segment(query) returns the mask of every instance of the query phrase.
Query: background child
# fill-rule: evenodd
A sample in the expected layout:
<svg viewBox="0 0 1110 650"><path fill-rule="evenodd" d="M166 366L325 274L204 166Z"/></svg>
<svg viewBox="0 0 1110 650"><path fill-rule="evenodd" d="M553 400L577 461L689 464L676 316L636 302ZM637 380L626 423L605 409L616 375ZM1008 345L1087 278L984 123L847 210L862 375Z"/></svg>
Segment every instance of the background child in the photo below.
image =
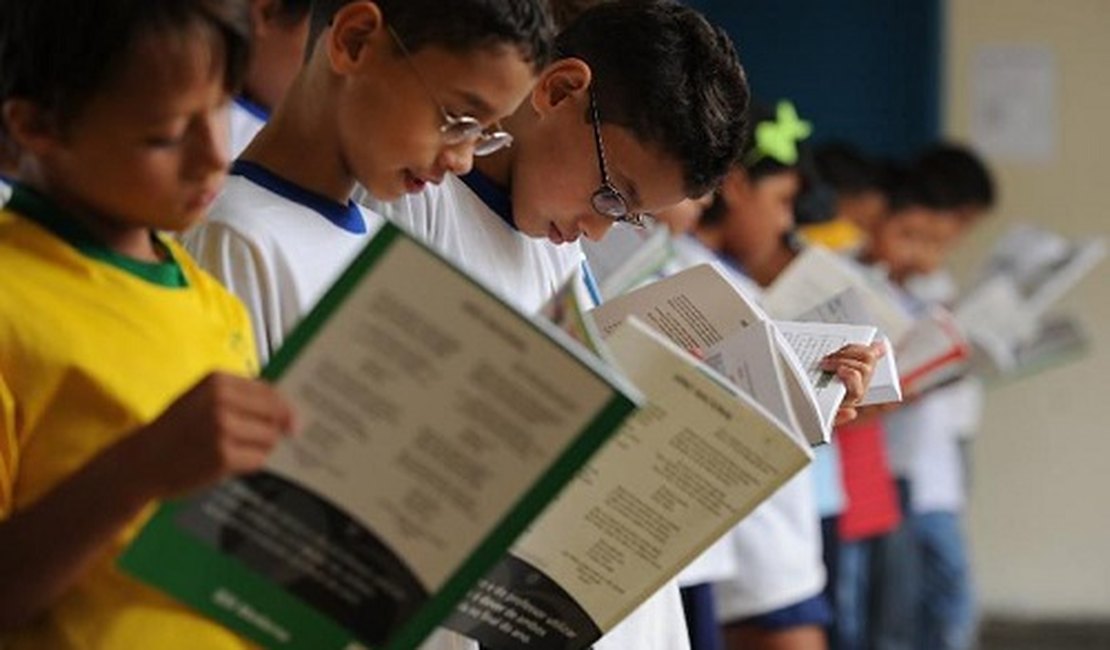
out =
<svg viewBox="0 0 1110 650"><path fill-rule="evenodd" d="M900 526L878 540L872 564L869 648L912 648L917 642L920 619L920 558L910 518L924 489L945 500L954 497L952 478L958 481L959 467L958 451L943 440L949 436L944 404L927 396L910 403L885 416L883 423L892 471L898 479L903 518ZM931 274L939 268L961 228L961 220L948 199L942 177L914 166L891 173L895 182L890 197L890 214L876 225L859 259L883 270L897 289L903 305L912 316L924 315L929 303L916 298L905 288L912 277ZM914 482L915 469L922 463L929 465L932 476L929 486Z"/></svg>
<svg viewBox="0 0 1110 650"><path fill-rule="evenodd" d="M804 224L800 229L800 233L807 241L819 244L836 251L855 251L864 245L866 236L883 217L888 210L884 167L882 163L866 156L853 146L846 143L832 143L816 148L813 157L813 168L820 183L832 191L834 198L833 214L828 221Z"/></svg>
<svg viewBox="0 0 1110 650"><path fill-rule="evenodd" d="M199 219L225 177L227 101L240 80L247 53L246 5L232 0L57 0L50 2L16 2L0 1L0 107L3 137L16 148L20 182L0 220L0 570L0 627L4 648L247 648L240 638L117 571L114 559L140 526L151 502L212 484L228 475L256 470L292 424L290 409L269 386L241 377L257 368L244 308L159 231L178 231Z"/></svg>
<svg viewBox="0 0 1110 650"><path fill-rule="evenodd" d="M919 408L929 415L891 415L916 436L908 477L910 486L909 523L918 570L916 647L961 650L973 646L975 612L971 573L962 521L968 480L966 444L977 427L982 407L982 388L980 382L970 378L930 393ZM934 187L940 201L956 214L957 230L944 247L946 252L987 213L994 203L993 181L988 169L973 152L957 145L940 144L924 152L915 162L915 169ZM955 299L955 282L940 261L935 268L925 268L906 281L907 292L924 303L949 304Z"/></svg>
<svg viewBox="0 0 1110 650"><path fill-rule="evenodd" d="M527 0L464 0L447 5L431 0L380 0L376 2L321 0L312 7L312 54L274 115L232 168L232 177L205 222L185 236L186 244L201 263L244 301L253 316L261 355L270 354L380 225L379 217L351 201L357 183L380 198L393 198L441 180L449 172L468 172L476 146L486 150L507 140L483 130L516 108L533 84L536 71L548 60L552 28L541 6Z"/></svg>
<svg viewBox="0 0 1110 650"><path fill-rule="evenodd" d="M310 0L250 0L252 52L248 64L242 90L236 97L230 112L231 124L230 143L231 158L237 157L261 129L288 89L304 62L309 22Z"/></svg>
<svg viewBox="0 0 1110 650"><path fill-rule="evenodd" d="M807 470L787 483L729 534L739 569L736 578L715 585L729 648L825 648L825 627L831 620L831 611L823 593L826 579L821 554L821 537L812 472ZM809 135L810 126L799 119L792 106L783 101L774 112L764 108L752 109L752 140L742 162L728 174L697 230L698 238L749 279L745 285L752 296L760 296L761 288L770 285L797 254L792 240L794 204L804 184L799 167L798 142ZM861 397L876 357L873 351L857 350L864 366L855 376L850 366L837 371L849 387L850 399L837 420L848 420L855 416L851 400ZM829 464L823 453L819 462Z"/></svg>

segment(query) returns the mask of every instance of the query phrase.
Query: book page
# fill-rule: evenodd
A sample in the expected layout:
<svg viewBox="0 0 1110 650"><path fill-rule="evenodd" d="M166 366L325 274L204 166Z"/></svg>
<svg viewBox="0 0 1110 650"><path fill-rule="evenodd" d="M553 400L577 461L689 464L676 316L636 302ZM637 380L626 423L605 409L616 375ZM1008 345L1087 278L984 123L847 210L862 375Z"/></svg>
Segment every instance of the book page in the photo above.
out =
<svg viewBox="0 0 1110 650"><path fill-rule="evenodd" d="M637 289L605 303L593 310L590 314L599 330L606 336L613 331L630 315L640 319L683 349L704 351L721 342L726 336L766 319L764 311L745 297L727 278L723 271L713 264L701 264Z"/></svg>
<svg viewBox="0 0 1110 650"><path fill-rule="evenodd" d="M795 259L768 290L763 301L764 308L775 318L781 320L798 320L799 316L816 308L847 289L855 289L867 311L874 319L874 323L882 333L897 342L913 321L898 302L897 297L878 280L867 275L837 254L817 246L809 246Z"/></svg>
<svg viewBox="0 0 1110 650"><path fill-rule="evenodd" d="M525 317L392 226L385 227L293 334L265 371L297 410L301 433L277 447L262 473L231 481L162 510L129 553L125 566L160 579L157 583L207 614L265 644L293 648L344 648L353 640L375 648L413 648L456 602L635 407L621 380L549 325Z"/></svg>
<svg viewBox="0 0 1110 650"><path fill-rule="evenodd" d="M1028 342L1018 347L1015 354L1016 362L1015 367L1005 374L1000 374L998 368L992 368L983 374L991 375L992 383L1009 382L1028 377L1050 368L1056 367L1082 359L1089 355L1092 344L1090 337L1078 319L1073 316L1064 314L1054 314L1044 320L1035 336Z"/></svg>
<svg viewBox="0 0 1110 650"><path fill-rule="evenodd" d="M806 439L801 432L801 426L796 418L788 395L781 361L777 350L778 344L774 327L769 321L763 322L732 334L717 344L704 351L705 363L726 378L796 432L798 441Z"/></svg>
<svg viewBox="0 0 1110 650"><path fill-rule="evenodd" d="M805 322L818 322L860 325L875 325L875 320L867 310L857 289L850 288L835 295L825 302L798 316L795 320ZM877 337L884 342L885 353L878 361L866 394L860 404L861 406L895 402L899 402L903 399L893 344L885 334Z"/></svg>
<svg viewBox="0 0 1110 650"><path fill-rule="evenodd" d="M1026 288L1026 292L1029 309L1039 317L1044 315L1050 308L1094 269L1096 268L1106 255L1106 244L1104 239L1100 238L1095 240L1072 246L1065 257L1045 270L1031 281Z"/></svg>
<svg viewBox="0 0 1110 650"><path fill-rule="evenodd" d="M847 345L853 344L868 345L875 339L876 329L870 326L821 323L809 323L778 321L775 325L786 344L784 358L789 365L787 371L805 383L812 393L812 398L798 399L797 394L792 403L795 411L804 410L814 411L820 427L805 430L806 437L813 444L823 444L829 441L835 416L848 390L835 374L820 369L821 362L825 357ZM799 414L799 420L813 419Z"/></svg>
<svg viewBox="0 0 1110 650"><path fill-rule="evenodd" d="M1101 262L1106 255L1106 241L1104 237L1096 237L1084 242L1071 241L1060 234L1038 226L1022 224L1011 228L997 241L984 268L984 282L999 276L1005 276L1013 282L1028 311L1038 319Z"/></svg>
<svg viewBox="0 0 1110 650"><path fill-rule="evenodd" d="M885 352L876 364L867 393L858 405L865 406L901 402L903 398L899 369L896 360L895 346L890 339L885 336L880 336Z"/></svg>
<svg viewBox="0 0 1110 650"><path fill-rule="evenodd" d="M642 389L650 401L595 458L513 548L511 556L476 588L447 625L493 649L581 650L617 624L811 460L811 455L773 416L649 328L633 320L614 332L606 342L628 376Z"/></svg>
<svg viewBox="0 0 1110 650"><path fill-rule="evenodd" d="M607 301L650 280L659 274L673 254L669 230L661 224L651 229L612 228L600 242L583 238L582 247L591 268L595 274L603 300Z"/></svg>
<svg viewBox="0 0 1110 650"><path fill-rule="evenodd" d="M903 389L908 393L917 394L948 381L964 372L971 353L970 347L951 314L940 306L933 306L927 315L919 319L903 339L897 344L895 353L898 358L902 374Z"/></svg>
<svg viewBox="0 0 1110 650"><path fill-rule="evenodd" d="M539 316L547 320L598 357L604 358L604 348L601 335L593 321L587 314L593 309L594 303L585 282L583 268L579 265L562 286L540 310ZM607 365L611 365L610 360L606 359Z"/></svg>
<svg viewBox="0 0 1110 650"><path fill-rule="evenodd" d="M955 310L955 318L958 325L981 353L985 355L995 367L1005 370L1013 367L1016 362L1014 355L1017 347L1033 335L1037 328L1036 316L1027 309L1019 290L1012 279L1004 275L996 275L978 287L962 300Z"/></svg>

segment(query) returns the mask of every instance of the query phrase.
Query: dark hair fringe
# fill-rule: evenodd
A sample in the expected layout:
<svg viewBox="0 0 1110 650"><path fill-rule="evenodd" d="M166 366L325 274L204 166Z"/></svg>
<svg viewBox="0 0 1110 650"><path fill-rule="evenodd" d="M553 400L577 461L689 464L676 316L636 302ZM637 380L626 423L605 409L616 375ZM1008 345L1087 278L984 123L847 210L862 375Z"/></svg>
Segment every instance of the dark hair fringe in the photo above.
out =
<svg viewBox="0 0 1110 650"><path fill-rule="evenodd" d="M700 13L673 0L625 0L618 2L603 2L583 12L559 36L556 42L559 55L584 59L593 72L593 87L602 121L626 127L642 142L657 145L681 164L688 197L698 197L713 189L743 151L749 96L748 84L731 39L722 29L710 25Z"/></svg>
<svg viewBox="0 0 1110 650"><path fill-rule="evenodd" d="M516 46L525 61L530 62L534 70L539 71L551 61L555 28L545 0L374 0L388 23L400 36L409 50L415 52L425 46L433 45L457 52L500 45ZM340 9L354 0L312 0L309 42L314 43Z"/></svg>
<svg viewBox="0 0 1110 650"><path fill-rule="evenodd" d="M188 35L189 30L201 27L212 31L223 50L225 87L231 92L237 91L245 75L250 47L249 0L0 0L0 103L16 98L29 100L52 113L62 126L72 120L98 91L106 85L125 63L128 54L143 35L158 31Z"/></svg>

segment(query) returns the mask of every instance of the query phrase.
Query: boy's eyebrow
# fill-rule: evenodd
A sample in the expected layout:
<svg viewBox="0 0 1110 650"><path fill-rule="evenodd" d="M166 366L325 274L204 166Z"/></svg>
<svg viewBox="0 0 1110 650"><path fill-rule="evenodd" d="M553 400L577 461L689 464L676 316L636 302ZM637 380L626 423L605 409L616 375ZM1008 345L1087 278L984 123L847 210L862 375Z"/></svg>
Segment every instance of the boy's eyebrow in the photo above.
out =
<svg viewBox="0 0 1110 650"><path fill-rule="evenodd" d="M484 118L488 118L492 117L494 113L494 109L487 101L471 92L460 90L454 91L459 99L463 102L470 116L480 120Z"/></svg>

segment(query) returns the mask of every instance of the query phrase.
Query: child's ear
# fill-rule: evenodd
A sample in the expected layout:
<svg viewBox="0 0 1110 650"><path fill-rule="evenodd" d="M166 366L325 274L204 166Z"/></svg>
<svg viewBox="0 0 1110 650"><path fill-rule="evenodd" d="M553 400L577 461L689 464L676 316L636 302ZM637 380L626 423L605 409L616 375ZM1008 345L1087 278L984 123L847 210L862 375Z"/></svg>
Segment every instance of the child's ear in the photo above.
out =
<svg viewBox="0 0 1110 650"><path fill-rule="evenodd" d="M748 193L751 187L750 179L746 170L741 165L735 165L729 171L722 180L718 191L722 197L726 204L734 204Z"/></svg>
<svg viewBox="0 0 1110 650"><path fill-rule="evenodd" d="M369 53L376 48L388 47L392 45L388 36L382 14L376 3L370 2L353 2L345 5L338 10L333 17L329 30L324 34L329 58L333 69L340 73L347 73L362 65Z"/></svg>
<svg viewBox="0 0 1110 650"><path fill-rule="evenodd" d="M30 100L20 99L8 99L0 109L5 127L13 144L20 149L35 155L41 155L60 141L60 132L51 114Z"/></svg>
<svg viewBox="0 0 1110 650"><path fill-rule="evenodd" d="M250 5L250 13L252 33L252 38L257 39L262 36L264 36L270 25L272 20L277 16L280 9L280 0L251 0Z"/></svg>
<svg viewBox="0 0 1110 650"><path fill-rule="evenodd" d="M531 96L531 103L535 111L542 116L569 100L580 107L588 105L587 95L592 78L592 71L583 60L575 58L564 58L556 61L543 70Z"/></svg>

